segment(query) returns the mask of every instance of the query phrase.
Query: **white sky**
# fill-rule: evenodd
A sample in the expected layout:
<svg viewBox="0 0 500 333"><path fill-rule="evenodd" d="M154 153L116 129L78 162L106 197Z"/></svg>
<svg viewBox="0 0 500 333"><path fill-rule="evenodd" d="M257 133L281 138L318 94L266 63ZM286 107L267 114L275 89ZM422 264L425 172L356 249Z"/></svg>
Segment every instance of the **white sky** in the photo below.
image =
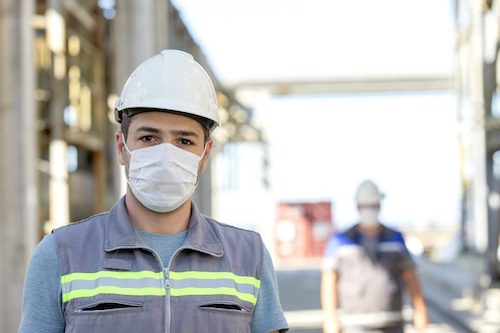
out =
<svg viewBox="0 0 500 333"><path fill-rule="evenodd" d="M458 157L455 102L452 94L355 95L271 98L257 105L256 112L270 140L271 180L277 200L302 200L329 199L334 201L334 217L339 225L351 223L356 217L353 201L355 186L365 178L375 179L387 194L383 214L391 223L441 223L458 222L459 192ZM453 69L453 20L450 0L251 0L174 0L194 38L204 51L215 73L222 82L231 83L241 81L308 78L340 78L352 76L409 75L450 75Z"/></svg>
<svg viewBox="0 0 500 333"><path fill-rule="evenodd" d="M453 19L451 11L451 0L359 0L355 1L333 0L174 0L195 39L200 44L218 77L224 82L260 79L319 77L342 77L352 75L371 75L397 73L425 74L430 73L450 73L452 69L453 41Z"/></svg>
<svg viewBox="0 0 500 333"><path fill-rule="evenodd" d="M314 100L299 97L274 99L259 108L259 114L267 114L264 126L269 136L271 160L271 178L276 197L286 201L325 199L334 201L334 217L339 225L351 224L357 216L353 200L356 187L365 177L374 180L386 194L382 216L390 224L429 224L452 223L458 221L459 187L457 134L454 98L452 94L401 94L397 95L366 95L318 98Z"/></svg>

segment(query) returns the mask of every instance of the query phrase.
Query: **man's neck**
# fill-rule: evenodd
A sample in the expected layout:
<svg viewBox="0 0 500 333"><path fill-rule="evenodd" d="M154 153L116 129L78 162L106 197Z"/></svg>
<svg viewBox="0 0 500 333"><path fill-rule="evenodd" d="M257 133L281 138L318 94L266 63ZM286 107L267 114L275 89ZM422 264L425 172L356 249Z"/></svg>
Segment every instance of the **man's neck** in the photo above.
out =
<svg viewBox="0 0 500 333"><path fill-rule="evenodd" d="M187 230L191 213L191 199L189 199L180 207L172 212L162 213L153 212L142 205L128 189L127 191L125 202L130 221L135 228L153 233L170 234L180 233L181 232Z"/></svg>

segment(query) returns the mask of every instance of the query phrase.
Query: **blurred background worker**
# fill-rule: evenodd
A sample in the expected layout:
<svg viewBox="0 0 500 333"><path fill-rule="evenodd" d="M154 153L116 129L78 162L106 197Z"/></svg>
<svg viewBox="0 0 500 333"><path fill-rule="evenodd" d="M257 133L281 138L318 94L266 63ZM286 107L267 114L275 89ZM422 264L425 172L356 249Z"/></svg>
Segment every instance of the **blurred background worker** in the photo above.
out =
<svg viewBox="0 0 500 333"><path fill-rule="evenodd" d="M324 313L324 332L329 333L379 332L402 333L404 329L402 313L403 298L402 294L404 281L413 301L414 313L414 325L417 330L423 330L428 324L427 310L419 286L414 264L406 247L402 234L381 224L378 218L383 195L373 181L365 180L359 186L356 193L356 203L360 218L360 222L344 232L336 233L329 239L322 267L321 300Z"/></svg>

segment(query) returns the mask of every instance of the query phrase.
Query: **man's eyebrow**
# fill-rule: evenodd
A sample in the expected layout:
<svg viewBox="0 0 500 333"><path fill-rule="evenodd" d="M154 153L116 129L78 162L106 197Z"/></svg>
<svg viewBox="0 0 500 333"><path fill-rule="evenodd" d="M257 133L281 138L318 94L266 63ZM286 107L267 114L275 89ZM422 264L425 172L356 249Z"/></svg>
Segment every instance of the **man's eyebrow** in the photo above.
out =
<svg viewBox="0 0 500 333"><path fill-rule="evenodd" d="M140 132L145 132L158 134L162 132L160 129L152 127L145 126L141 126L135 131Z"/></svg>
<svg viewBox="0 0 500 333"><path fill-rule="evenodd" d="M172 130L169 132L173 135L178 136L183 136L194 137L199 138L200 136L196 132L188 130Z"/></svg>

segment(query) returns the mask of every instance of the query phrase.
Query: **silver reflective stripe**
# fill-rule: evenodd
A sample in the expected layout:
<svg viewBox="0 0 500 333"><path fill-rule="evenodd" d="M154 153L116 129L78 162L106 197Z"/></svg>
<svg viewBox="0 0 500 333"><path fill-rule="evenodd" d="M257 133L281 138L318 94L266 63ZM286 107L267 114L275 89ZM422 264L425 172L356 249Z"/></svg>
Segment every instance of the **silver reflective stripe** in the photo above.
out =
<svg viewBox="0 0 500 333"><path fill-rule="evenodd" d="M62 284L62 289L63 293L69 293L69 292L81 289L94 289L103 286L111 286L123 288L162 288L162 280L155 279L151 278L133 279L123 279L115 278L104 277L94 280L75 280L68 282Z"/></svg>
<svg viewBox="0 0 500 333"><path fill-rule="evenodd" d="M339 248L337 252L339 256L348 256L354 254L360 254L364 251L362 246L357 244L350 244L348 245L344 245Z"/></svg>
<svg viewBox="0 0 500 333"><path fill-rule="evenodd" d="M165 296L165 290L162 272L144 271L131 272L113 271L99 271L97 272L75 272L61 276L62 296L63 302L67 302L73 299L91 297L103 294L110 294L132 296Z"/></svg>
<svg viewBox="0 0 500 333"><path fill-rule="evenodd" d="M196 271L175 272L169 271L169 280L171 284L170 295L174 297L191 296L213 296L217 295L224 296L231 296L250 303L256 304L260 286L260 280L252 276L237 275L231 272L218 272Z"/></svg>
<svg viewBox="0 0 500 333"><path fill-rule="evenodd" d="M241 293L253 294L256 298L257 297L259 289L249 284L241 284L235 283L233 280L227 279L207 280L205 279L185 279L181 280L171 280L171 287L175 289L194 288L233 288Z"/></svg>
<svg viewBox="0 0 500 333"><path fill-rule="evenodd" d="M380 242L378 247L380 251L397 251L397 252L406 250L405 249L405 246L400 242L382 242L381 244Z"/></svg>

